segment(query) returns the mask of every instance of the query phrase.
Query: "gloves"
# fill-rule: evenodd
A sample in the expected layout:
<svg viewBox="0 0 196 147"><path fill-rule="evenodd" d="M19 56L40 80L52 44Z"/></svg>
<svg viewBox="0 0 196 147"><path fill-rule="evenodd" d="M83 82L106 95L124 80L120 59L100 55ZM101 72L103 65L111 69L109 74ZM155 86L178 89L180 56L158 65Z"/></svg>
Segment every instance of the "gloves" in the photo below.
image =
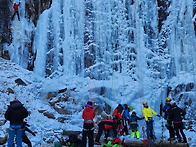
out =
<svg viewBox="0 0 196 147"><path fill-rule="evenodd" d="M160 115L156 115L159 117L160 117Z"/></svg>

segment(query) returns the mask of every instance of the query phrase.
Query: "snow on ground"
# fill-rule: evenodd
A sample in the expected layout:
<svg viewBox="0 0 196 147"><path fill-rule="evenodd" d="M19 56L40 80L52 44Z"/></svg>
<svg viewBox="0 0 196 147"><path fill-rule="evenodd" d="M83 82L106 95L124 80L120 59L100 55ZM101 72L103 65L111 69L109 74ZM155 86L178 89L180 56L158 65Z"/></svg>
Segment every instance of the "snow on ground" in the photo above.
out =
<svg viewBox="0 0 196 147"><path fill-rule="evenodd" d="M116 80L101 81L91 80L92 86L90 88L89 83L89 79L79 78L75 76L69 77L62 77L58 79L54 80L44 79L37 76L32 72L26 70L16 64L6 60L0 58L0 95L1 103L0 108L1 112L0 121L4 121L4 114L10 101L16 98L20 100L28 110L30 112L30 116L26 120L30 126L30 130L37 132L35 137L27 133L30 139L34 146L41 146L39 147L49 146L45 141L53 140L56 141L58 139L53 136L57 135L57 136L65 130L82 131L82 119L81 117L83 108L87 101L91 99L91 94L94 96L95 105L104 105L98 102L105 100L113 109L120 103L127 103L132 105L140 118L142 115L141 111L142 109L141 103L144 98L140 98L140 93L136 88L140 86L130 79L124 80L117 74L112 77ZM64 123L59 122L55 119L49 119L37 110L46 110L49 112L53 113L56 117L60 116L65 118L65 115L58 114L47 102L45 99L45 95L47 92L56 91L65 88L65 84L68 89L76 88L76 92L72 95L78 103L78 106L73 105L78 111L68 118L72 118ZM151 107L159 114L159 105L155 105L160 103L160 99L150 98L154 95L158 95L161 93L156 90L158 89L153 89L156 85L151 84L149 87L149 80L145 79L144 78L143 87L145 87L144 95L145 99L149 102L150 107ZM155 120L154 126L155 128L156 137L161 139L162 133L162 119L154 116ZM185 130L187 137L188 141L192 146L196 146L196 131L191 131ZM0 136L7 133L4 132L9 126L9 122L6 123L0 127ZM26 86L17 85L14 81L18 78L20 78L28 84ZM145 121L140 121L139 123L141 135L141 139L143 139L142 131L141 127L145 127ZM105 95L100 95L99 91L100 87L105 87ZM168 138L168 131L164 126L163 134L164 138ZM134 140L130 135L128 136L124 136L125 139L130 140ZM14 92L13 94L8 92L8 88L11 88ZM174 83L182 79L173 79L173 83ZM193 130L196 130L196 127L194 126ZM166 120L163 120L164 125Z"/></svg>

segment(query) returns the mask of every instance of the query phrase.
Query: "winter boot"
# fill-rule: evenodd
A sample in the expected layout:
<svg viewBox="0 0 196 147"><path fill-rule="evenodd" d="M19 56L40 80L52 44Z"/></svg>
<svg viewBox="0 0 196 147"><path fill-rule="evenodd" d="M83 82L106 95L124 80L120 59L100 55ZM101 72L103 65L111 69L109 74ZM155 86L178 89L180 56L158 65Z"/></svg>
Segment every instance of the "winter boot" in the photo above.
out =
<svg viewBox="0 0 196 147"><path fill-rule="evenodd" d="M138 130L136 132L136 138L139 139L140 138L140 134Z"/></svg>
<svg viewBox="0 0 196 147"><path fill-rule="evenodd" d="M134 139L135 137L135 132L133 131L132 130L131 135Z"/></svg>

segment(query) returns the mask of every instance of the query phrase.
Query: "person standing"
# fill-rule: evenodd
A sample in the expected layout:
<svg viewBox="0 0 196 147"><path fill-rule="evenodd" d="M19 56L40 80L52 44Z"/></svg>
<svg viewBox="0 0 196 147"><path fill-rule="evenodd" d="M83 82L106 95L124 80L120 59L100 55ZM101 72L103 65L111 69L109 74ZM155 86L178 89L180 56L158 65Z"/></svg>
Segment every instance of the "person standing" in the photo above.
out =
<svg viewBox="0 0 196 147"><path fill-rule="evenodd" d="M85 147L86 147L87 141L87 136L88 138L88 145L89 147L93 147L94 145L94 123L93 119L95 118L95 112L93 108L93 104L92 101L88 101L86 105L84 110L83 111L82 117L84 120L83 124L82 139L82 145L80 146Z"/></svg>
<svg viewBox="0 0 196 147"><path fill-rule="evenodd" d="M125 135L128 135L128 128L127 125L128 127L127 123L129 123L129 119L131 118L130 113L129 115L130 110L127 104L124 104L123 106L124 112L123 110L122 116L123 130L123 135L125 132Z"/></svg>
<svg viewBox="0 0 196 147"><path fill-rule="evenodd" d="M142 102L143 106L143 115L144 115L147 127L147 131L146 129L147 133L147 138L149 139L154 138L153 131L153 115L160 117L160 115L157 115L157 113L151 109L148 105L146 101L144 101Z"/></svg>
<svg viewBox="0 0 196 147"><path fill-rule="evenodd" d="M166 126L169 131L169 134L170 136L168 140L171 141L174 139L174 126L173 128L171 117L170 119L169 115L171 111L171 106L170 101L171 103L171 98L167 97L166 100L166 101L165 105L162 109L164 113L164 119L168 121L167 122Z"/></svg>
<svg viewBox="0 0 196 147"><path fill-rule="evenodd" d="M28 116L28 112L26 108L23 105L18 99L14 99L16 100L11 101L9 106L8 107L7 111L5 113L5 118L10 121L9 133L8 136L9 136L8 141L8 147L13 147L14 139L16 134L16 141L17 147L22 147L22 139L23 129L22 127L23 123L23 119L27 117Z"/></svg>
<svg viewBox="0 0 196 147"><path fill-rule="evenodd" d="M120 103L115 109L112 115L112 117L117 119L120 120L122 119L122 115L121 115L123 111L123 107Z"/></svg>
<svg viewBox="0 0 196 147"><path fill-rule="evenodd" d="M18 13L18 8L20 5L20 1L17 5L17 3L14 3L13 7L14 9L14 13L11 19L12 20L13 20L15 15L17 14L18 18L19 22L20 21L19 12Z"/></svg>
<svg viewBox="0 0 196 147"><path fill-rule="evenodd" d="M182 118L183 120L182 115L183 117L186 113L186 112L177 106L175 101L171 101L171 107L172 107L171 111L169 115L171 116L169 116L173 121L174 125L174 129L177 136L178 142L182 142L181 135L180 137L179 130L183 138L183 143L187 143L187 140L185 135L183 131L183 125Z"/></svg>
<svg viewBox="0 0 196 147"><path fill-rule="evenodd" d="M117 121L118 123L117 128L117 132L121 134L119 135L123 135L124 134L123 129L122 119L123 107L121 104L118 104L118 105L115 109L112 115L113 119Z"/></svg>
<svg viewBox="0 0 196 147"><path fill-rule="evenodd" d="M129 118L129 123L131 131L131 135L134 139L135 138L135 134L136 134L136 138L139 139L140 138L140 134L138 129L138 125L137 121L140 120L144 119L144 117L141 117L141 118L137 116L135 111L133 109L131 116L130 120Z"/></svg>

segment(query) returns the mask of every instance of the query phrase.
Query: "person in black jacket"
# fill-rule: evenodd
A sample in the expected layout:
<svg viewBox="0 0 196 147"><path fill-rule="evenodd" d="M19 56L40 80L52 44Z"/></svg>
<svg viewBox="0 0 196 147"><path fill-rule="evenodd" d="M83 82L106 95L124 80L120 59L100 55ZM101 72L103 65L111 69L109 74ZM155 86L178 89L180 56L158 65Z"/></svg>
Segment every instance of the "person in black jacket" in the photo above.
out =
<svg viewBox="0 0 196 147"><path fill-rule="evenodd" d="M140 138L140 134L138 130L138 125L137 121L140 120L144 119L144 117L141 117L141 118L137 116L135 111L133 109L132 115L131 113L131 118L129 119L129 123L131 131L131 135L134 139L135 138L135 134L136 134L136 138L139 139Z"/></svg>
<svg viewBox="0 0 196 147"><path fill-rule="evenodd" d="M182 116L183 116L187 113L186 112L177 106L175 101L171 101L171 106L172 108L170 112L169 116L173 121L174 125L174 129L176 133L178 140L178 142L182 142L181 135L180 137L179 130L183 138L183 142L186 143L187 143L187 140L185 135L183 131L183 127Z"/></svg>
<svg viewBox="0 0 196 147"><path fill-rule="evenodd" d="M170 101L171 103L171 98L168 97L167 96L165 105L162 109L162 110L164 113L164 119L168 121L167 122L166 126L169 131L169 134L170 136L168 140L170 141L174 140L175 133L174 132L174 127L173 127L171 118L169 116L171 110L171 106Z"/></svg>
<svg viewBox="0 0 196 147"><path fill-rule="evenodd" d="M11 101L5 114L5 118L10 121L9 133L7 134L9 135L8 142L8 147L13 147L14 140L15 134L16 136L16 141L17 147L22 147L22 138L23 128L22 130L23 119L27 117L28 116L28 112L26 108L23 105L18 99L13 100L15 101Z"/></svg>

